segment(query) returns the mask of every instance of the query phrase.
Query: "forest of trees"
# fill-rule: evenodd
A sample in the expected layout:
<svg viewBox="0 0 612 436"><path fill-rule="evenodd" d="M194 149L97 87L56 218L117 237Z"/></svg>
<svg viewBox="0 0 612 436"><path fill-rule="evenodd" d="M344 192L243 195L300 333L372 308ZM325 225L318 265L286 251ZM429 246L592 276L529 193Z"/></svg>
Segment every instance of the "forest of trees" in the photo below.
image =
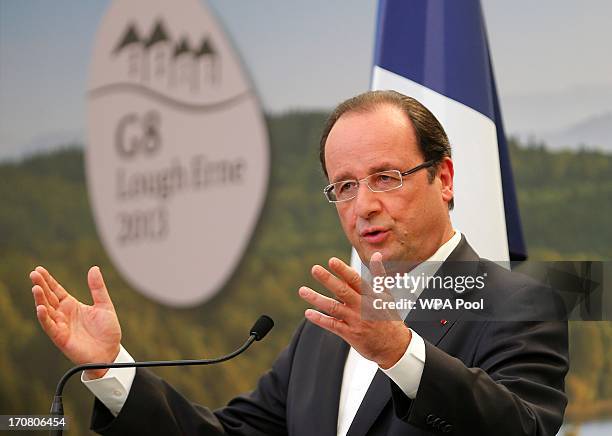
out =
<svg viewBox="0 0 612 436"><path fill-rule="evenodd" d="M118 273L106 255L95 230L86 192L82 147L76 145L14 162L0 163L0 401L2 414L47 414L57 380L70 365L45 336L36 320L28 273L38 264L46 265L77 298L90 301L85 279L88 268L95 264L101 267L122 323L123 344L138 360L213 357L227 352L242 343L254 318L267 312L277 323L270 335L241 358L213 367L156 370L194 401L218 408L237 393L249 390L288 341L306 306L296 295L300 284L315 285L309 274L310 267L334 255L349 258L349 249L334 210L323 198L321 188L326 183L319 167L317 143L326 113L291 113L268 118L272 157L269 193L259 223L244 257L230 281L212 301L192 309L174 309L160 306L131 289ZM589 151L548 151L543 145L522 145L510 139L510 149L525 236L531 260L580 259L606 260L612 258L612 229L608 221L612 215L612 155ZM611 322L570 323L571 370L566 380L570 401L565 420L575 422L612 417L612 330ZM86 434L93 398L75 377L65 389L65 411L72 418L70 434Z"/></svg>

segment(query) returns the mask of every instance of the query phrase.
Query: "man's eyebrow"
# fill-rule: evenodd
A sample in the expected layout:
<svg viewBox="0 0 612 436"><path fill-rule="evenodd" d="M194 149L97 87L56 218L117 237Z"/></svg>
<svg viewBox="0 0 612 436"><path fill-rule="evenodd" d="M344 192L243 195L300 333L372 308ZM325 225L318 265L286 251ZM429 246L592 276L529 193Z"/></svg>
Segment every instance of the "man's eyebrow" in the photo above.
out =
<svg viewBox="0 0 612 436"><path fill-rule="evenodd" d="M382 162L372 166L368 167L368 171L366 175L362 176L364 177L378 172L390 170L401 170L397 165L387 162ZM348 172L341 172L330 182L334 183L339 181L350 180L356 180L357 178L356 176Z"/></svg>
<svg viewBox="0 0 612 436"><path fill-rule="evenodd" d="M369 174L371 174L383 171L392 170L399 170L398 166L395 164L390 163L386 162L384 162L368 168Z"/></svg>

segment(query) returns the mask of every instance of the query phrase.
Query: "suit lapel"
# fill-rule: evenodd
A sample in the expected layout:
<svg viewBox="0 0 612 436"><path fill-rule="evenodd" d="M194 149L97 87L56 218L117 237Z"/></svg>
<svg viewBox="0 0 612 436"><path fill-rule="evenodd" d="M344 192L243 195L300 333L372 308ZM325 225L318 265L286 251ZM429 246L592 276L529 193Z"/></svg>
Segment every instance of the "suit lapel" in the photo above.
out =
<svg viewBox="0 0 612 436"><path fill-rule="evenodd" d="M391 399L391 391L388 377L379 369L376 373L368 390L349 428L346 436L352 436L365 435L372 425L384 407Z"/></svg>
<svg viewBox="0 0 612 436"><path fill-rule="evenodd" d="M347 436L362 436L366 434L382 411L385 406L391 399L391 394L390 379L379 369L376 373L374 378L365 396L347 433ZM410 322L407 318L406 323L424 339L434 345L437 345L456 321L456 314L450 313L446 315L447 321L444 325L436 321L420 321Z"/></svg>
<svg viewBox="0 0 612 436"><path fill-rule="evenodd" d="M347 436L362 436L366 434L391 398L390 380L379 368L366 394L348 431ZM415 311L410 312L404 322L415 331L425 340L434 345L438 344L456 321L460 314L458 310L439 310L439 318L432 320L430 315L426 321L413 320L417 317ZM471 261L476 263L479 259L462 234L461 240L455 249L448 257L447 262ZM436 298L435 291L426 288L421 294L419 298Z"/></svg>
<svg viewBox="0 0 612 436"><path fill-rule="evenodd" d="M443 308L436 311L411 311L406 318L405 323L414 330L425 340L434 345L438 344L457 320L465 311ZM436 275L441 275L445 277L460 275L475 275L478 268L479 257L467 242L463 234L459 243L440 268ZM429 288L424 290L418 298L421 299L447 298L452 300L456 298L458 294L452 290L444 291Z"/></svg>
<svg viewBox="0 0 612 436"><path fill-rule="evenodd" d="M316 421L311 423L310 429L313 425L318 428L317 434L328 435L337 435L337 430L338 412L344 367L349 349L349 345L342 339L330 333L324 336L321 347L321 356L325 356L325 360L319 360L319 366L317 374L320 374L319 380L324 380L325 382L315 382L315 392L314 396L315 400L312 405L313 410L313 414L304 413L303 416L317 416Z"/></svg>

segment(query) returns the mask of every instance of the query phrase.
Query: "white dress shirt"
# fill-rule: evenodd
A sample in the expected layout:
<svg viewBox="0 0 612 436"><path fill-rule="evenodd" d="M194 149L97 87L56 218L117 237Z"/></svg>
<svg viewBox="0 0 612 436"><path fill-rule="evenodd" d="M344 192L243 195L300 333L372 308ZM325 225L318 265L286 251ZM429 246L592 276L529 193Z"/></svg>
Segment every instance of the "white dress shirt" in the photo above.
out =
<svg viewBox="0 0 612 436"><path fill-rule="evenodd" d="M378 368L377 364L363 357L351 347L344 368L339 407L337 432L338 436L345 436L370 385ZM109 410L114 416L118 415L126 401L136 373L135 368L115 368L110 370L102 377L97 379L89 380L82 374L81 379L84 384ZM425 362L425 345L423 339L411 329L412 339L405 353L395 365L386 370L382 370L408 397L414 399L418 390ZM429 275L433 275L439 266L457 246L461 238L460 232L455 231L454 236L445 243L426 261L413 270L412 274L419 274L425 271ZM132 356L121 346L115 362L134 362ZM415 299L419 297L422 287L415 291L413 295ZM408 312L404 311L401 315L404 319Z"/></svg>
<svg viewBox="0 0 612 436"><path fill-rule="evenodd" d="M364 397L379 367L375 362L366 359L351 347L348 354L344 369L339 406L337 430L337 435L342 436L346 435ZM411 328L412 339L405 353L395 365L386 370L381 369L409 398L414 399L417 393L424 367L426 357L424 340ZM461 241L461 233L455 230L454 236L445 243L425 262L420 264L409 273L417 277L422 273L426 276L432 276ZM424 289L420 286L410 295L411 299L416 300ZM400 318L404 319L410 310L400 312ZM400 297L407 297L405 292Z"/></svg>

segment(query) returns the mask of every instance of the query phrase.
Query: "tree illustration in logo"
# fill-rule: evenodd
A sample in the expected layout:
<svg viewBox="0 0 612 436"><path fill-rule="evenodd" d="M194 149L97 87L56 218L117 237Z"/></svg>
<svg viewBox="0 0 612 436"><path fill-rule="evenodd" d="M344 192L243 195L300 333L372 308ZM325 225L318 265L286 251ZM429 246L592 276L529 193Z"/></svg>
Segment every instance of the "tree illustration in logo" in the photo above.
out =
<svg viewBox="0 0 612 436"><path fill-rule="evenodd" d="M158 18L148 36L142 36L135 22L130 22L112 53L126 66L126 75L129 80L135 81L155 87L185 88L192 92L198 92L221 83L221 60L219 54L216 50L210 36L205 36L200 39L200 43L192 47L186 35L181 36L177 41L173 41L162 20Z"/></svg>

